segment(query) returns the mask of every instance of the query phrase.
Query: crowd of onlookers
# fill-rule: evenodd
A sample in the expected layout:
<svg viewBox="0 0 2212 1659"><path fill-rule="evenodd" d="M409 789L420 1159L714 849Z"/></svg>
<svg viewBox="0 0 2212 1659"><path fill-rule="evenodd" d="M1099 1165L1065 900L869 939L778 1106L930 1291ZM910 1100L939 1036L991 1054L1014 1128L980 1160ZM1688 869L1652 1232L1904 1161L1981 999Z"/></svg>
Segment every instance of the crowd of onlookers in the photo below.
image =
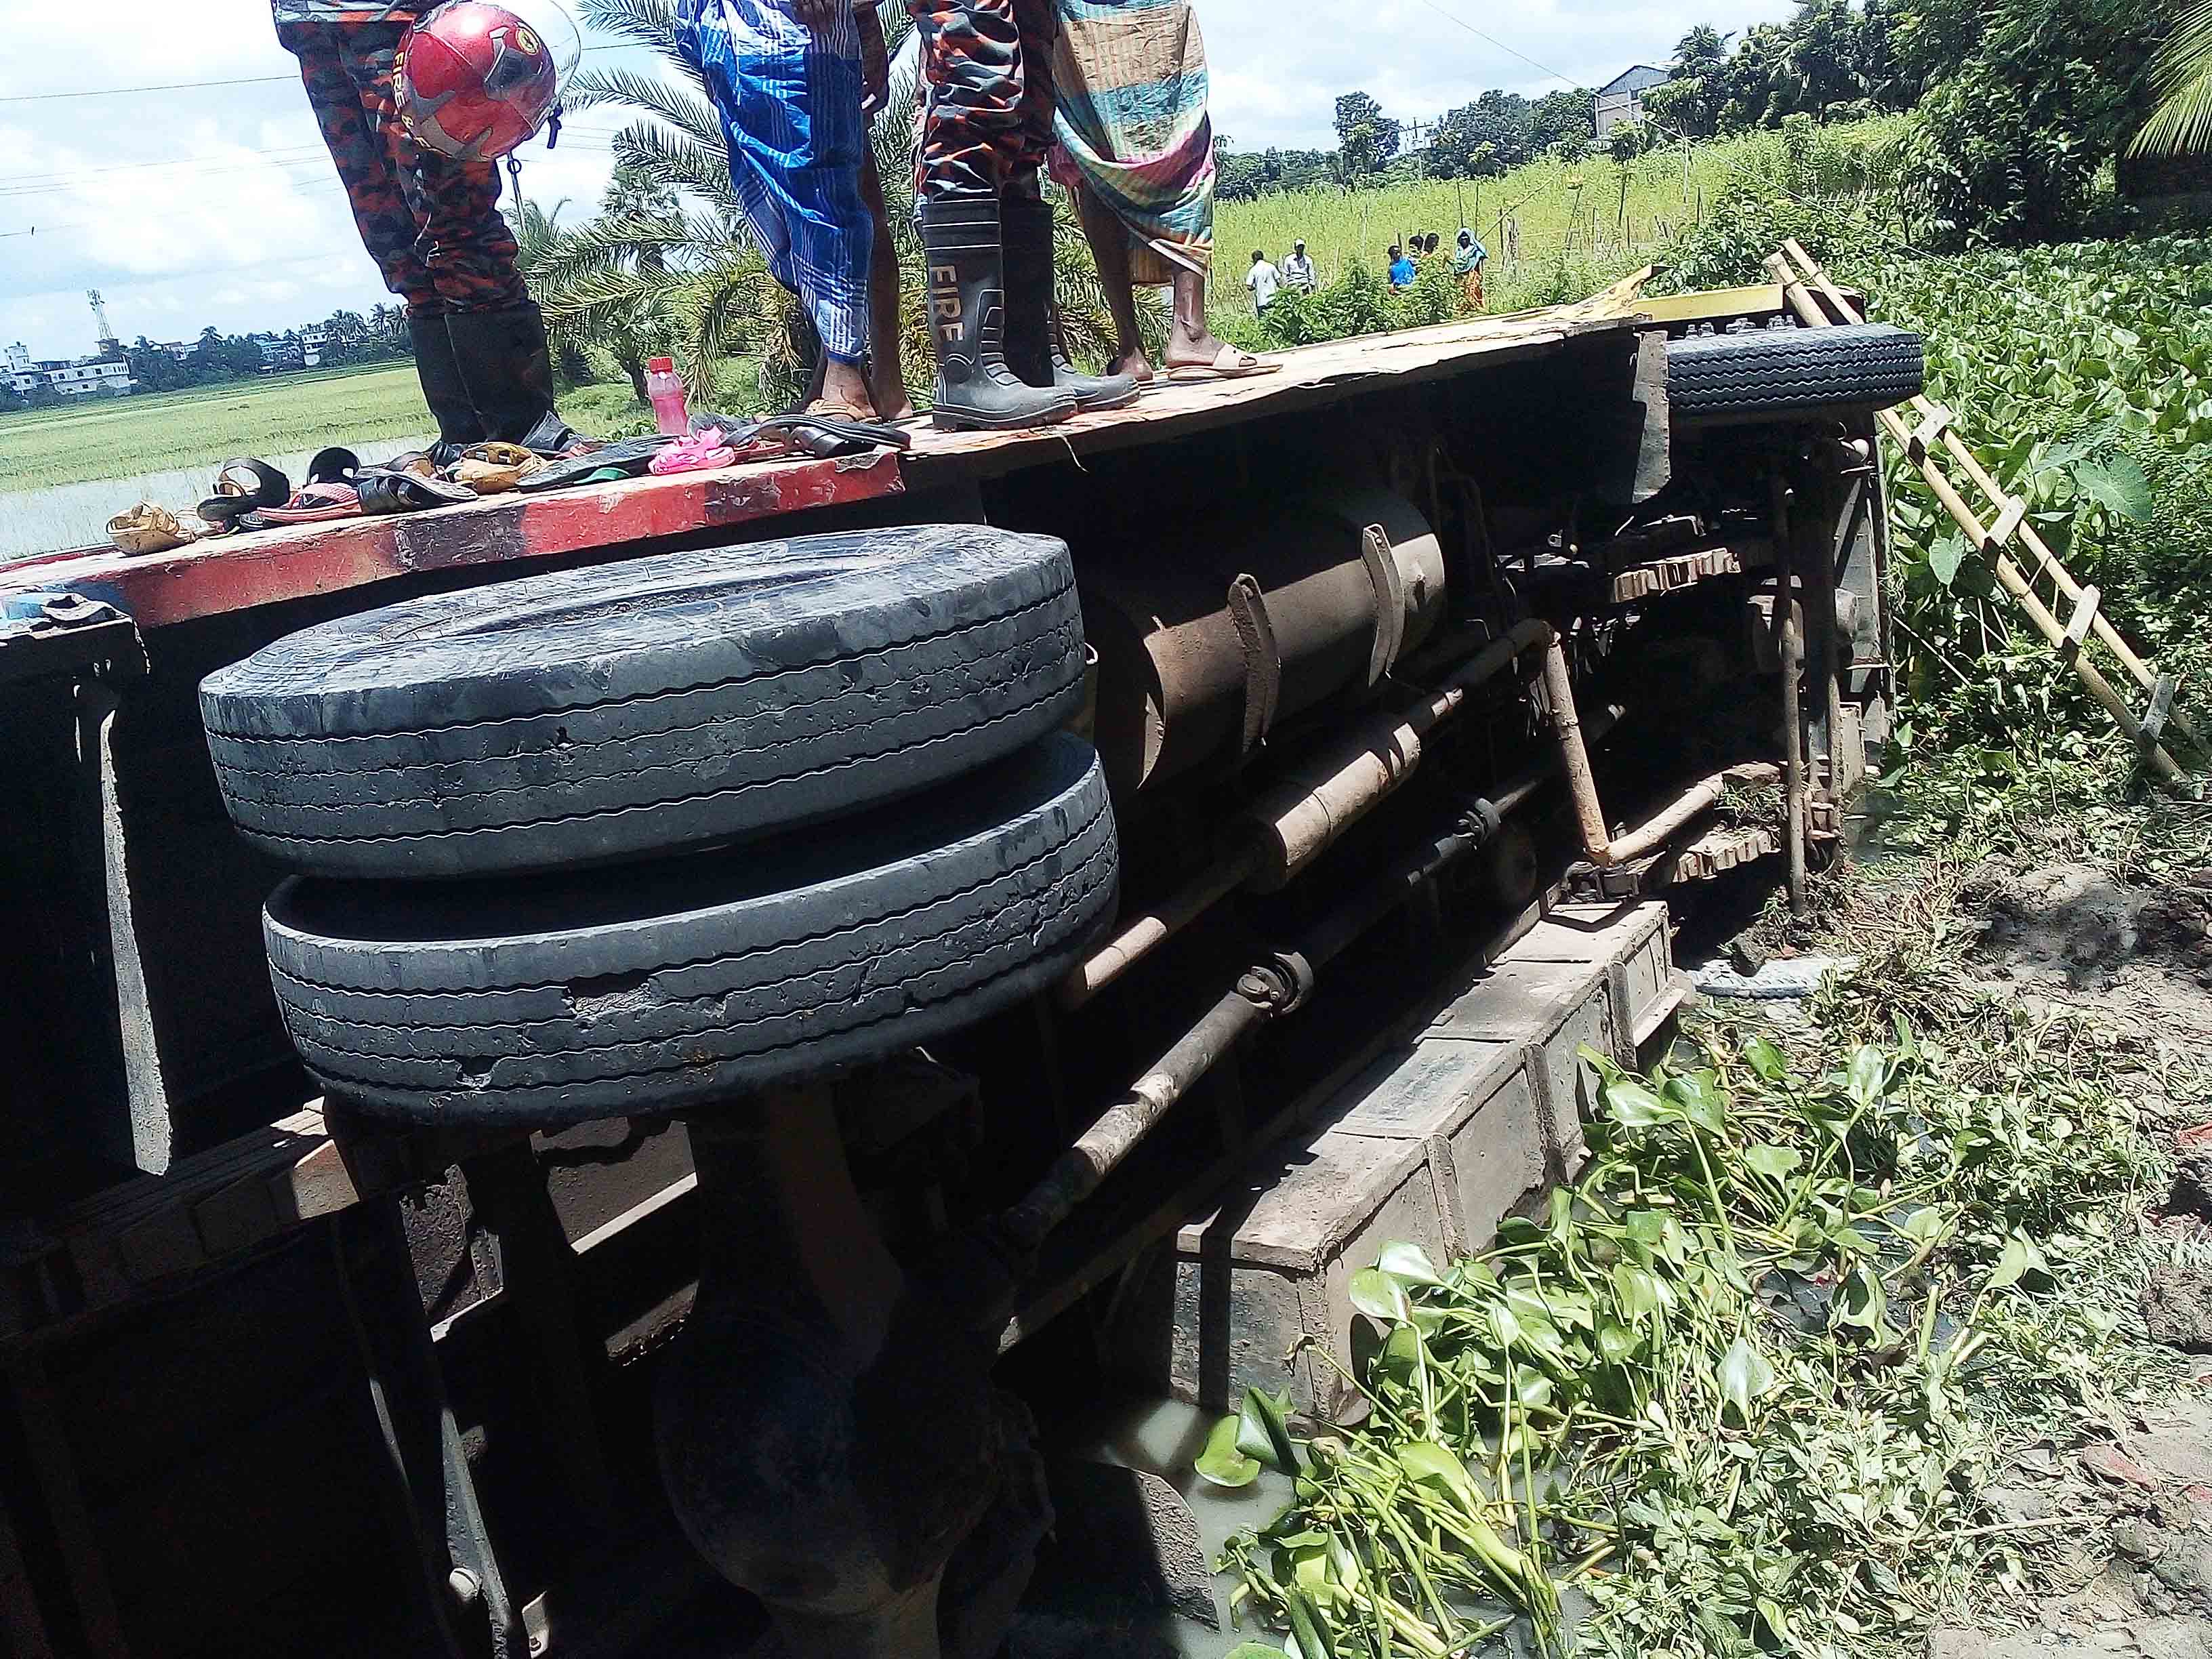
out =
<svg viewBox="0 0 2212 1659"><path fill-rule="evenodd" d="M1263 250L1255 249L1245 283L1257 315L1264 318L1283 292L1308 295L1318 289L1318 276L1304 240L1299 239L1279 265L1269 260ZM1479 311L1484 307L1484 274L1489 252L1472 230L1462 226L1449 254L1451 273L1460 280L1469 310ZM1389 246L1387 278L1393 289L1408 289L1419 278L1419 260L1439 258L1443 242L1438 234L1417 232Z"/></svg>

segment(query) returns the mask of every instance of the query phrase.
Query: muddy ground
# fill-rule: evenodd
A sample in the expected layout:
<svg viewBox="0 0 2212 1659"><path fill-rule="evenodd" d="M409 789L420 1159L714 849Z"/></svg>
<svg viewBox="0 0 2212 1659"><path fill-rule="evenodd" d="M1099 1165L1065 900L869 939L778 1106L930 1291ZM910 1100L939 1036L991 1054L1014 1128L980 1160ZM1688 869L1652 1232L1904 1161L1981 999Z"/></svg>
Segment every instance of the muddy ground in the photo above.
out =
<svg viewBox="0 0 2212 1659"><path fill-rule="evenodd" d="M1933 1659L2087 1659L2088 1656L2139 1655L2147 1659L2212 1659L2212 1270L2171 1265L2154 1271L2143 1310L2153 1339L2199 1357L2190 1387L2166 1407L2115 1414L2069 1446L2045 1443L2027 1449L1984 1496L1992 1522L2037 1544L1999 1633L1953 1627L1932 1633ZM1988 989L2038 1008L2076 1008L2124 1041L2142 1059L2144 1107L2173 1139L2181 1174L2154 1219L2185 1261L2212 1241L2212 1102L2169 1083L2177 1054L2212 1052L2212 869L2151 884L2129 884L2087 863L1990 864L1972 872L1960 889L1952 915L1976 934L1965 954L1967 969ZM2024 1601L2033 1624L2016 1628Z"/></svg>

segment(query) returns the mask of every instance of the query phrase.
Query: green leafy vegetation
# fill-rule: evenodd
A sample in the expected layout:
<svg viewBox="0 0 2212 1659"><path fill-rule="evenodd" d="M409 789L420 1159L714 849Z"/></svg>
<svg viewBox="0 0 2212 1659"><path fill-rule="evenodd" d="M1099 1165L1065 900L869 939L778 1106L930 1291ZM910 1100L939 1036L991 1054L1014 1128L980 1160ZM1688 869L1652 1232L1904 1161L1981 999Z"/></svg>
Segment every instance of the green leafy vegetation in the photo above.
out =
<svg viewBox="0 0 2212 1659"><path fill-rule="evenodd" d="M1605 1079L1589 1167L1540 1220L1509 1220L1492 1250L1445 1269L1396 1246L1352 1286L1372 1340L1358 1380L1368 1413L1358 1426L1291 1434L1280 1402L1252 1392L1233 1425L1236 1452L1296 1476L1296 1500L1279 1518L1230 1544L1240 1606L1304 1656L1461 1655L1520 1620L1542 1650L1602 1654L1919 1653L1930 1619L1986 1599L2036 1540L1987 1519L1975 1495L1999 1460L2039 1434L2092 1418L2107 1399L2170 1385L2182 1367L2120 1316L2145 1264L2134 1203L2164 1172L2108 1043L2075 1022L1961 994L1917 936L1820 1000L1814 1033L1789 1054L1767 1036L1711 1024L1677 1064L1639 1078L1586 1052Z"/></svg>
<svg viewBox="0 0 2212 1659"><path fill-rule="evenodd" d="M2164 669L2182 678L2185 712L2199 708L2185 690L2209 665L2200 601L2212 577L2212 240L2173 238L1979 253L1947 260L1896 256L1839 261L1838 272L1867 289L1876 316L1920 330L1928 340L1929 395L1954 410L1979 462L2027 500L2033 525L2080 580L2100 587L2105 612ZM1888 457L1899 619L1913 710L1906 752L1968 747L2014 754L2023 766L2091 753L2125 764L2109 723L1996 586L1987 557L1965 540L1904 457Z"/></svg>

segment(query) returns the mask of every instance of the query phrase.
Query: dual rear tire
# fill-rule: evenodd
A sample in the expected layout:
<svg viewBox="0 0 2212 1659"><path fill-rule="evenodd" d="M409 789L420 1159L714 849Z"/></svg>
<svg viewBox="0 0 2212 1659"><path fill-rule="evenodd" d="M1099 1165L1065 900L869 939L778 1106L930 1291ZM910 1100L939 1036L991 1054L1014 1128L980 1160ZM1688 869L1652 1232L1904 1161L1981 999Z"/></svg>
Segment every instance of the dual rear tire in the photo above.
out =
<svg viewBox="0 0 2212 1659"><path fill-rule="evenodd" d="M927 526L674 555L410 602L294 635L207 680L202 706L228 808L246 836L302 872L269 901L264 930L280 1013L304 1062L329 1091L365 1110L414 1122L540 1125L682 1110L944 1036L1049 985L1112 915L1119 857L1103 777L1090 745L1057 730L1081 700L1082 630L1065 545L976 526Z"/></svg>

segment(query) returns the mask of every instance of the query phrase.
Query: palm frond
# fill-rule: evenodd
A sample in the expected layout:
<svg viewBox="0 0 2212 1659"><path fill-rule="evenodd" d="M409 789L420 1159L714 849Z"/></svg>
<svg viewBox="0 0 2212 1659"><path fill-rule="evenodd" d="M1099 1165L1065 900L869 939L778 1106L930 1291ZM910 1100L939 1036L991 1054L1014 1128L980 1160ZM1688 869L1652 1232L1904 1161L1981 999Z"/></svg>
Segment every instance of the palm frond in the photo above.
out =
<svg viewBox="0 0 2212 1659"><path fill-rule="evenodd" d="M679 50L680 29L675 0L581 0L580 9L586 22L598 31L653 50L675 55Z"/></svg>
<svg viewBox="0 0 2212 1659"><path fill-rule="evenodd" d="M654 176L705 198L725 223L732 227L743 220L743 210L729 174L727 153L718 139L711 143L674 134L649 123L640 122L617 134L612 144L618 165L642 169Z"/></svg>
<svg viewBox="0 0 2212 1659"><path fill-rule="evenodd" d="M542 246L524 264L533 284L557 289L598 270L640 269L640 254L650 249L664 255L686 253L697 243L698 228L680 219L634 218L605 215Z"/></svg>
<svg viewBox="0 0 2212 1659"><path fill-rule="evenodd" d="M703 143L720 144L724 141L720 117L703 92L694 92L663 79L626 70L598 70L579 72L562 92L564 105L572 111L613 105L629 106L648 112Z"/></svg>
<svg viewBox="0 0 2212 1659"><path fill-rule="evenodd" d="M2153 59L2148 70L2150 82L2161 101L2130 146L2131 155L2168 155L2212 152L2212 0L2199 0L2183 13L2171 34Z"/></svg>

